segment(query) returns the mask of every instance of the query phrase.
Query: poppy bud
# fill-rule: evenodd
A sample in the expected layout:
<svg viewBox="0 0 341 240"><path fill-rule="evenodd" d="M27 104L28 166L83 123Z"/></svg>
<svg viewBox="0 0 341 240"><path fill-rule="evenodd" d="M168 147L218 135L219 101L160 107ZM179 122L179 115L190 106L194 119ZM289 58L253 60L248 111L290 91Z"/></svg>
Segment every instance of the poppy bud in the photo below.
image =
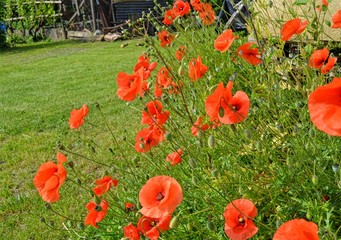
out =
<svg viewBox="0 0 341 240"><path fill-rule="evenodd" d="M196 160L192 158L190 158L189 163L190 166L194 169L197 167Z"/></svg>
<svg viewBox="0 0 341 240"><path fill-rule="evenodd" d="M194 175L192 178L192 182L195 186L196 184L197 186L198 180Z"/></svg>
<svg viewBox="0 0 341 240"><path fill-rule="evenodd" d="M70 220L67 221L67 226L71 228L72 226L72 221Z"/></svg>
<svg viewBox="0 0 341 240"><path fill-rule="evenodd" d="M79 186L80 184L81 186L82 182L78 177L76 181Z"/></svg>
<svg viewBox="0 0 341 240"><path fill-rule="evenodd" d="M70 160L67 164L72 170L74 167L74 163L71 161Z"/></svg>
<svg viewBox="0 0 341 240"><path fill-rule="evenodd" d="M84 223L80 222L77 224L78 229L83 230L84 228Z"/></svg>
<svg viewBox="0 0 341 240"><path fill-rule="evenodd" d="M95 203L98 205L95 207L99 206L100 208L99 204L101 203L101 200L95 193L94 197Z"/></svg>
<svg viewBox="0 0 341 240"><path fill-rule="evenodd" d="M221 107L219 107L219 117L222 118L223 118L225 114L225 110Z"/></svg>
<svg viewBox="0 0 341 240"><path fill-rule="evenodd" d="M181 64L178 70L178 74L179 76L183 76L184 74L183 64L181 61Z"/></svg>
<svg viewBox="0 0 341 240"><path fill-rule="evenodd" d="M45 223L46 221L44 217L41 217L40 220L42 223Z"/></svg>
<svg viewBox="0 0 341 240"><path fill-rule="evenodd" d="M210 231L215 231L215 226L213 222L212 221L208 221L207 226Z"/></svg>
<svg viewBox="0 0 341 240"><path fill-rule="evenodd" d="M193 225L192 223L188 223L187 226L186 226L188 231L191 232L192 231L194 226Z"/></svg>
<svg viewBox="0 0 341 240"><path fill-rule="evenodd" d="M309 133L309 137L315 137L316 133L315 135L315 130L312 128L310 128Z"/></svg>
<svg viewBox="0 0 341 240"><path fill-rule="evenodd" d="M210 135L208 139L208 145L212 150L215 146L215 140L214 135Z"/></svg>
<svg viewBox="0 0 341 240"><path fill-rule="evenodd" d="M124 43L123 45L122 43L120 47L123 48L127 47L129 44L128 43Z"/></svg>
<svg viewBox="0 0 341 240"><path fill-rule="evenodd" d="M166 132L164 136L166 140L170 141L172 138L171 132Z"/></svg>
<svg viewBox="0 0 341 240"><path fill-rule="evenodd" d="M315 175L313 175L312 178L312 183L315 185L319 184L318 183L318 177Z"/></svg>
<svg viewBox="0 0 341 240"><path fill-rule="evenodd" d="M147 86L148 89L152 88L153 84L153 82L149 82Z"/></svg>
<svg viewBox="0 0 341 240"><path fill-rule="evenodd" d="M336 174L339 170L339 164L333 164L332 167L333 170Z"/></svg>
<svg viewBox="0 0 341 240"><path fill-rule="evenodd" d="M176 216L172 218L170 222L170 228L172 229L177 227L179 223L179 219L178 216Z"/></svg>
<svg viewBox="0 0 341 240"><path fill-rule="evenodd" d="M248 138L248 140L251 136L251 130L250 129L246 129L245 128L244 133L245 138Z"/></svg>
<svg viewBox="0 0 341 240"><path fill-rule="evenodd" d="M144 147L144 143L140 143L139 146L142 150Z"/></svg>
<svg viewBox="0 0 341 240"><path fill-rule="evenodd" d="M258 141L256 141L255 146L257 150L258 151L262 151L262 146L260 142Z"/></svg>
<svg viewBox="0 0 341 240"><path fill-rule="evenodd" d="M65 148L61 142L57 142L57 148L60 150L65 150Z"/></svg>
<svg viewBox="0 0 341 240"><path fill-rule="evenodd" d="M312 217L311 211L309 209L306 214L306 218L309 219L313 218Z"/></svg>
<svg viewBox="0 0 341 240"><path fill-rule="evenodd" d="M204 134L202 133L204 132L199 129L197 135L198 138L201 139L202 139Z"/></svg>

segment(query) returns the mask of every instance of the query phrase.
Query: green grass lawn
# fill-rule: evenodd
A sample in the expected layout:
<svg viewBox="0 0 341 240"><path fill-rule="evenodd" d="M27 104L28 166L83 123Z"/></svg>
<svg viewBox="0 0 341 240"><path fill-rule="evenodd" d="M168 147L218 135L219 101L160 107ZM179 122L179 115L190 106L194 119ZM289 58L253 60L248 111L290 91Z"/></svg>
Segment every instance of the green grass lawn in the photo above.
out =
<svg viewBox="0 0 341 240"><path fill-rule="evenodd" d="M67 137L70 131L68 124L69 113L74 108L79 108L85 103L89 105L91 111L95 109L94 103L99 102L110 121L120 125L124 123L129 111L122 111L127 106L116 97L116 76L119 71L131 72L138 56L144 51L143 47L135 47L136 43L143 40L134 40L125 48L120 48L122 42L114 43L99 42L93 43L81 43L72 41L41 43L19 46L4 52L0 52L0 184L0 239L60 239L64 238L66 231L53 231L40 222L40 217L44 215L48 223L50 215L46 215L43 202L40 198L33 184L33 177L41 164L55 157L57 141L69 144ZM59 206L61 212L70 213L65 201L77 201L77 194L69 200L62 200ZM79 209L84 209L81 214L85 215L85 209L83 205ZM89 114L90 121L96 118Z"/></svg>

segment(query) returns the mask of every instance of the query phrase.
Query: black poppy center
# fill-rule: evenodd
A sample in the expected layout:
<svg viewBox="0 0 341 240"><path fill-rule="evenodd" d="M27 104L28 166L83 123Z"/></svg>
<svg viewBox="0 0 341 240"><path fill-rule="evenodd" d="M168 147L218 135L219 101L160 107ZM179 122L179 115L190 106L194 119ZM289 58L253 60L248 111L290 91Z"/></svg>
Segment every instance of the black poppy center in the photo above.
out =
<svg viewBox="0 0 341 240"><path fill-rule="evenodd" d="M156 197L157 200L160 201L164 198L164 197L162 193L158 193Z"/></svg>

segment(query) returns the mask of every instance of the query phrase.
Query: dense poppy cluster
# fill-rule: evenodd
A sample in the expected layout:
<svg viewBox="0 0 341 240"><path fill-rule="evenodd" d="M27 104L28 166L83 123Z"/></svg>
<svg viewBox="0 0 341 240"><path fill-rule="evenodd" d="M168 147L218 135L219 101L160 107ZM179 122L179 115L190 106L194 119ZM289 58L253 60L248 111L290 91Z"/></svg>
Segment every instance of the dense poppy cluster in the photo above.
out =
<svg viewBox="0 0 341 240"><path fill-rule="evenodd" d="M166 48L175 62L181 64L181 68L176 74L164 61L161 67L156 62L152 62L147 54L140 55L132 73L119 72L116 79L118 88L117 95L120 99L129 102L135 100L138 96L142 98L148 96L149 100L142 111L141 124L146 126L136 133L134 149L138 152L145 153L150 151L166 138L166 127L170 120L170 111L164 109L164 105L161 101L165 95L182 94L184 83L194 86L204 81L210 70L210 59L201 56L196 52L192 55L190 46L183 43L174 51L170 47L176 44L176 34L162 29L157 35L161 48ZM138 221L126 225L123 229L124 237L133 240L140 240L142 235L149 239L155 240L159 239L161 234L169 230L174 213L183 200L183 192L180 183L172 177L163 175L148 178L146 183L142 186L138 195L140 205L127 202L122 208L126 213L135 212L142 214ZM242 124L248 116L250 109L250 100L247 93L239 90L233 94L234 81L225 79L210 85L209 91L203 91L202 105L206 108L191 120L190 130L192 135L200 139L200 135L205 131L218 128L224 124ZM341 136L341 78L335 77L332 82L319 87L310 94L308 101L308 105L311 121L318 129L332 136ZM251 238L257 234L259 229L256 224L258 210L251 200L243 198L230 201L223 212L225 222L224 229L226 236L233 240L245 240ZM57 163L50 161L41 165L33 181L35 186L43 200L50 203L60 200L59 190L66 179L67 172L63 164L67 162L66 156L61 153L57 153ZM233 33L232 29L227 29L218 36L211 47L222 54L232 53L231 47L236 50L233 55L253 66L263 63L263 49L255 42L249 41L233 48L232 45L239 42L238 36ZM109 202L105 194L119 185L119 181L108 174L101 178L94 181L94 186L91 191L94 197L94 201L90 201L86 206L88 213L85 219L85 224L98 228L98 223L105 218L110 208ZM210 25L216 20L212 6L199 0L191 0L190 3L182 0L176 0L172 8L164 12L163 24L172 25L177 18L185 18L191 14L191 7L196 11L195 16L199 16L203 25ZM273 237L274 240L297 239L318 239L318 227L315 223L300 219L293 219L284 223L278 228ZM327 48L314 50L309 59L308 66L321 71L315 74L326 74L333 69L337 61ZM296 35L302 34L309 25L309 21L295 18L284 23L280 31L282 41L288 41ZM88 106L84 104L82 108L71 110L69 122L70 129L76 129L82 126L89 111ZM183 160L183 155L187 148L173 147L173 151L166 156L166 160L172 166L180 164ZM332 15L332 28L341 28L341 9ZM328 1L322 0L321 6L328 8ZM188 67L185 75L182 66ZM153 95L149 89L154 87ZM206 80L207 86L212 82ZM235 62L235 58L231 58L231 62Z"/></svg>

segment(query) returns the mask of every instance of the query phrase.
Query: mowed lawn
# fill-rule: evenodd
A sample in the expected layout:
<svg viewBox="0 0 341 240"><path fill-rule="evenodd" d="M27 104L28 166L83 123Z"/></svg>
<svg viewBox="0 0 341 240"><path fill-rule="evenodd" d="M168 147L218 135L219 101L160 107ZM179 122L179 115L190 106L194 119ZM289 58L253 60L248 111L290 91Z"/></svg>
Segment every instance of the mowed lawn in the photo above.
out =
<svg viewBox="0 0 341 240"><path fill-rule="evenodd" d="M128 47L120 48L122 42L112 43L101 42L89 43L71 42L73 41L41 43L19 46L4 52L0 52L0 195L0 239L63 239L67 235L65 229L61 231L54 231L41 223L40 217L44 216L50 224L54 225L46 214L43 202L39 196L33 184L33 178L37 170L42 163L55 158L57 142L68 143L71 133L68 124L69 113L74 108L80 108L85 102L90 108L89 119L94 121L95 102L100 103L104 112L112 122L118 126L124 125L131 112L123 101L119 100L116 94L116 76L119 71L132 72L138 56L144 51L144 47L139 47L135 45L142 40L130 41ZM65 196L58 205L58 209L64 213L73 214L67 203L79 201L76 196L70 196L67 200ZM83 212L74 214L86 216L85 205L81 205Z"/></svg>

